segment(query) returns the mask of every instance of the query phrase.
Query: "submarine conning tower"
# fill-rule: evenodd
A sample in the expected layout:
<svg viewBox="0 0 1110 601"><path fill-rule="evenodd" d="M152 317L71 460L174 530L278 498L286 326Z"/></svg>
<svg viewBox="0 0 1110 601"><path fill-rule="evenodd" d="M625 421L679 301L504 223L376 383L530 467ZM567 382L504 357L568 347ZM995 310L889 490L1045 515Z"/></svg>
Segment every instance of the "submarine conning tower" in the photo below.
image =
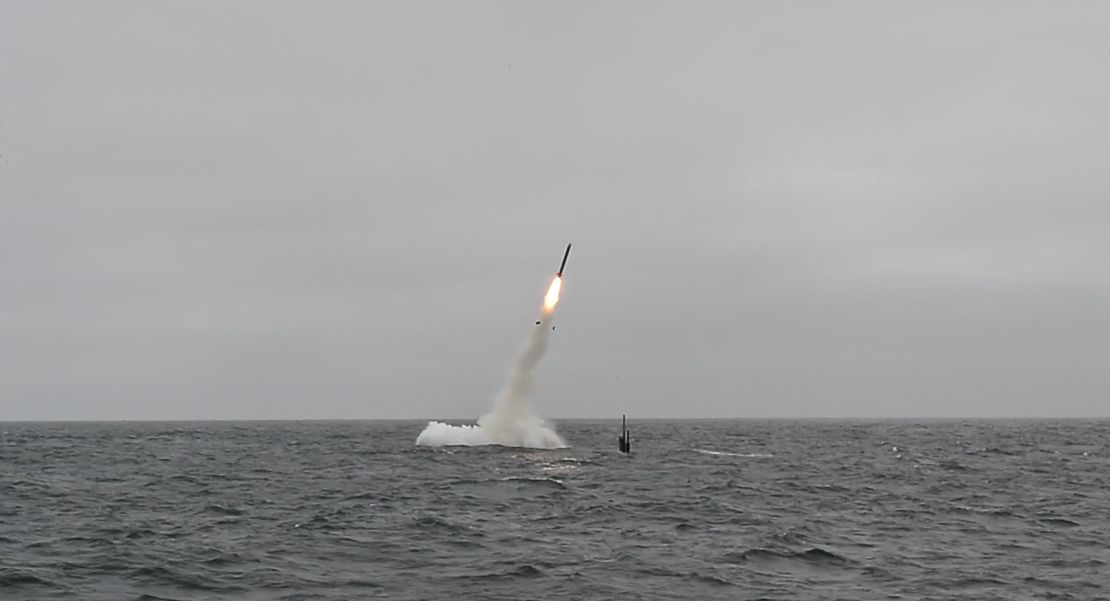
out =
<svg viewBox="0 0 1110 601"><path fill-rule="evenodd" d="M622 453L630 453L630 433L627 427L626 416L622 414L622 424L621 433L618 439L619 451Z"/></svg>

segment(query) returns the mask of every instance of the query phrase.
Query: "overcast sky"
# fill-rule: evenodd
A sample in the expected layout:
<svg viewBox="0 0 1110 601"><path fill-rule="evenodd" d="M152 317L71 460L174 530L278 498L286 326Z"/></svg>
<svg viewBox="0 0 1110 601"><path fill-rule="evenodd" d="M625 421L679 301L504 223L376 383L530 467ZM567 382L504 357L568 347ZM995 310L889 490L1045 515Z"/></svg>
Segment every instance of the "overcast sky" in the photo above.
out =
<svg viewBox="0 0 1110 601"><path fill-rule="evenodd" d="M539 411L547 417L1110 416L1110 5L1098 2L161 2L1 2L0 6L0 419L473 418L483 413L530 326L566 242L574 242L552 347L540 371Z"/></svg>

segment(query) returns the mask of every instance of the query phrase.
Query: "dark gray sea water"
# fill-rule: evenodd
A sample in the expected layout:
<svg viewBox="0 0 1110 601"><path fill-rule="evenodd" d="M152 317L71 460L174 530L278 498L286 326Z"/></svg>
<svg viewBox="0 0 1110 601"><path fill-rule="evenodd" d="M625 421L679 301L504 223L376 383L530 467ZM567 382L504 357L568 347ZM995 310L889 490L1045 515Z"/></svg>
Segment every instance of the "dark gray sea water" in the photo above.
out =
<svg viewBox="0 0 1110 601"><path fill-rule="evenodd" d="M109 600L146 599L342 600L351 599L999 599L1110 599L1110 421L663 421L633 422L633 455L616 453L617 422L561 422L557 426L573 448L558 450L503 448L418 448L413 443L424 422L324 422L0 424L0 600Z"/></svg>

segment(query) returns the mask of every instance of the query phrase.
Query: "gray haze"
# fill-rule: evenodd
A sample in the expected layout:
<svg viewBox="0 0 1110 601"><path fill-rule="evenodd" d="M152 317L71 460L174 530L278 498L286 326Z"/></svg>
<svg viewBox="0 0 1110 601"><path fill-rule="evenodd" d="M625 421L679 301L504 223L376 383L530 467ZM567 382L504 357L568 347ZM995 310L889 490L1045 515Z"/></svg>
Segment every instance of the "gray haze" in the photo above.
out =
<svg viewBox="0 0 1110 601"><path fill-rule="evenodd" d="M566 241L574 243L550 354L540 368L539 412L553 418L612 416L1110 416L1110 67L1110 4L1094 2L805 3L481 2L23 2L0 4L0 419L305 418L474 418L485 412L533 318Z"/></svg>

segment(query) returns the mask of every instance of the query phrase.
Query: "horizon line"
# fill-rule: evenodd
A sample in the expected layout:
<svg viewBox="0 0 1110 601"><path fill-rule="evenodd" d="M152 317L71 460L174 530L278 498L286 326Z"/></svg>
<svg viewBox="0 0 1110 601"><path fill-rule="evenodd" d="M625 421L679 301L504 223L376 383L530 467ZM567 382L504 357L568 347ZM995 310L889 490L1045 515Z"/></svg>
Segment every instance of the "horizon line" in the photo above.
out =
<svg viewBox="0 0 1110 601"><path fill-rule="evenodd" d="M644 417L628 416L632 421L754 421L767 420L790 421L957 421L1024 420L1110 420L1110 415L1067 415L1063 416L1045 415L940 416L824 416L728 416ZM476 418L383 417L318 417L306 418L284 417L278 418L245 417L241 418L96 418L0 419L0 423L178 423L199 422L203 423L236 422L366 422L383 421L406 422L432 421L451 422L477 422ZM582 417L544 418L547 422L563 422L619 420L620 416Z"/></svg>

